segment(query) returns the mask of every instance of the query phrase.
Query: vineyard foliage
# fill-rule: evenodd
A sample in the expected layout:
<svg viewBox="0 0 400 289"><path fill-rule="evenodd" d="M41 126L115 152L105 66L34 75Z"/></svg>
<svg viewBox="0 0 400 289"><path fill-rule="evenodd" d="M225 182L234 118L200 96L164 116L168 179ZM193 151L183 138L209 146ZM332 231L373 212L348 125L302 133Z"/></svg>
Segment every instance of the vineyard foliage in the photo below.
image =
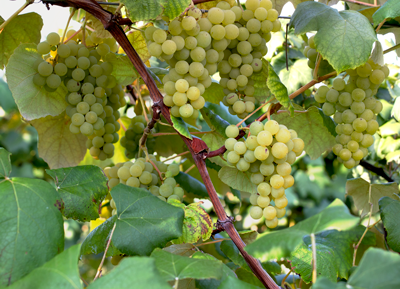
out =
<svg viewBox="0 0 400 289"><path fill-rule="evenodd" d="M400 2L396 0L319 1L295 0L149 0L94 1L90 0L43 0L41 4L29 1L9 19L0 18L0 68L5 71L0 83L0 197L0 288L186 288L190 289L233 288L358 288L362 289L400 288L400 192L400 42ZM23 11L29 5L47 5L50 14L55 4L70 12L68 23L51 23L55 31L44 36L42 14ZM286 4L295 6L291 17L279 16ZM396 43L391 43L380 36L393 32ZM81 28L69 29L72 21Z"/></svg>

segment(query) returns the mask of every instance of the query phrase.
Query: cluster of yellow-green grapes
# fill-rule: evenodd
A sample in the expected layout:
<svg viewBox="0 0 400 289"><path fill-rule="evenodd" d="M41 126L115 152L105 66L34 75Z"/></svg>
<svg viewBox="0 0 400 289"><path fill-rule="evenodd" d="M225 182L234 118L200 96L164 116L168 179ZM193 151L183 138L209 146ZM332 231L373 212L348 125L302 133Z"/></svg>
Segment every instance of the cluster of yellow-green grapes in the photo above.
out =
<svg viewBox="0 0 400 289"><path fill-rule="evenodd" d="M275 228L278 223L278 219L285 215L288 201L285 195L285 189L294 185L294 179L291 175L291 166L295 161L297 156L301 155L304 148L304 141L298 137L296 132L273 120L269 120L264 124L258 121L254 122L250 125L250 134L247 139L235 140L240 131L237 126L231 125L226 128L226 134L228 138L225 142L225 146L227 150L226 158L229 164L236 166L239 171L251 171L251 182L257 185L257 192L250 197L250 201L253 206L250 209L250 216L255 219L260 219L263 215L266 220L266 225L270 228Z"/></svg>
<svg viewBox="0 0 400 289"><path fill-rule="evenodd" d="M88 137L87 147L94 158L104 160L114 155L114 144L120 139L117 131L121 128L117 120L121 118L118 109L126 104L123 89L112 74L113 65L106 60L109 53L113 53L117 48L114 38L108 43L114 42L113 49L101 39L97 38L93 33L87 36L86 44L91 43L94 47L87 47L79 41L79 34L75 35L75 31L68 31L67 38L72 38L66 43L60 43L60 36L56 33L51 33L47 36L46 41L40 42L37 47L38 52L43 55L45 59L40 59L34 64L38 73L34 75L33 82L39 86L44 86L47 91L54 91L62 84L69 90L65 98L69 105L66 109L66 113L71 118L70 131L75 134L82 134Z"/></svg>
<svg viewBox="0 0 400 289"><path fill-rule="evenodd" d="M389 74L389 70L387 66L381 66L375 63L370 59L366 64L355 69L345 71L349 76L347 83L341 78L334 79L332 87L324 86L319 87L315 95L315 100L322 104L323 113L329 116L334 115L334 120L337 124L336 129L337 135L336 140L337 144L333 148L334 154L338 156L338 160L343 163L345 167L350 169L359 164L360 160L368 155L368 149L374 142L374 134L379 129L379 125L376 120L377 116L382 110L382 104L378 99L374 98L380 85Z"/></svg>
<svg viewBox="0 0 400 289"><path fill-rule="evenodd" d="M147 122L144 116L140 115L134 117L131 121L128 128L125 132L125 136L121 137L120 143L125 149L125 155L129 158L136 158L138 154L140 144L139 143L145 129L147 125ZM146 147L149 154L152 154L154 151L155 142L155 138L149 134L146 143ZM157 123L153 129L152 129L151 133L156 132Z"/></svg>
<svg viewBox="0 0 400 289"><path fill-rule="evenodd" d="M145 31L145 36L150 54L166 61L171 67L168 74L163 78L164 90L166 94L164 98L164 103L171 108L171 114L177 117L181 116L185 118L198 116L198 110L204 106L206 100L202 97L204 90L212 84L211 76L219 70L221 77L221 84L224 88L226 94L239 91L234 103L231 97L229 102L224 100L224 104L232 106L231 112L244 117L255 108L255 103L253 82L250 78L254 72L262 70L261 57L267 53L266 43L271 39L271 31L279 31L281 26L278 17L278 12L273 8L270 0L247 0L245 4L247 10L243 11L239 6L231 7L228 2L222 1L208 11L204 18L201 10L195 7L189 9L186 16L177 18L169 22L168 32L150 25Z"/></svg>
<svg viewBox="0 0 400 289"><path fill-rule="evenodd" d="M304 47L303 53L308 59L308 66L312 69L314 69L316 65L318 54L316 50L314 39L315 36L311 36L308 40L308 45ZM332 71L334 70L327 60L323 58L321 58L318 70L321 71ZM318 57L322 57L321 55Z"/></svg>

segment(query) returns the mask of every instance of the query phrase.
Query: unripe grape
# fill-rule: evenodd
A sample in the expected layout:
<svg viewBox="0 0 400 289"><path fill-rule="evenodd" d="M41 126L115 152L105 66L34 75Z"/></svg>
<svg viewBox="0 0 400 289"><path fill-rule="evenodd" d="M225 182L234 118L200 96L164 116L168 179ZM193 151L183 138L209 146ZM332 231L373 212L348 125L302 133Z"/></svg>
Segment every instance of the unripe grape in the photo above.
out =
<svg viewBox="0 0 400 289"><path fill-rule="evenodd" d="M249 213L252 218L255 219L260 219L263 215L263 209L261 207L257 206L252 206L250 209Z"/></svg>
<svg viewBox="0 0 400 289"><path fill-rule="evenodd" d="M276 209L272 206L267 206L265 209L264 207L263 214L267 221L268 220L272 220L276 218L277 213Z"/></svg>

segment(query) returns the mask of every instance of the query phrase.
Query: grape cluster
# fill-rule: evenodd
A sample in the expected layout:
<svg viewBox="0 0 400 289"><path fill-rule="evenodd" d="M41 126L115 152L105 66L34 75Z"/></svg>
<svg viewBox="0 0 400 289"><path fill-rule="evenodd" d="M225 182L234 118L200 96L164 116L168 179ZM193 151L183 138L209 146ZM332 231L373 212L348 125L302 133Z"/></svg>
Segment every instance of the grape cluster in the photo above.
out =
<svg viewBox="0 0 400 289"><path fill-rule="evenodd" d="M134 158L138 156L139 147L140 145L139 143L142 136L145 128L147 127L147 123L145 117L141 115L134 117L131 122L128 128L125 132L125 136L121 137L120 143L125 149L125 155L129 158ZM154 151L155 142L155 138L151 137L149 134L146 143L146 147L149 154L152 154ZM157 128L157 123L151 132L156 132Z"/></svg>
<svg viewBox="0 0 400 289"><path fill-rule="evenodd" d="M118 131L121 127L117 120L121 117L118 109L126 104L122 87L112 74L113 66L110 62L106 61L107 55L111 50L109 45L103 42L94 47L88 48L72 39L65 44L60 42L60 36L56 33L50 33L45 41L38 44L38 52L44 55L50 52L51 56L45 60L41 59L36 63L38 73L34 76L33 80L36 85L43 85L47 91L54 91L61 85L65 85L68 91L65 99L69 105L66 109L67 115L71 118L70 131L75 134L82 134L88 137L86 145L93 157L102 160L110 158L114 155L114 145L119 139ZM98 41L93 34L87 38Z"/></svg>
<svg viewBox="0 0 400 289"><path fill-rule="evenodd" d="M161 180L157 172L151 163L144 158L138 158L133 162L119 163L112 167L105 168L104 171L109 180L108 185L110 189L121 183L131 187L141 188L147 190L165 202L170 199L175 199L182 201L184 194L183 189L177 185L174 176L179 175L179 165L174 164L167 165L162 162L157 161L153 154L148 156L157 167L160 172L164 173L165 179ZM113 216L116 212L115 202L111 199L110 204L113 209Z"/></svg>
<svg viewBox="0 0 400 289"><path fill-rule="evenodd" d="M338 156L338 160L343 163L345 167L350 169L359 164L360 160L368 155L368 149L374 142L374 134L379 129L379 125L376 120L377 116L382 110L382 104L378 99L374 98L380 85L389 74L389 69L385 66L376 65L370 58L367 63L353 70L347 70L346 72L349 77L346 84L345 79L339 78L334 79L332 87L324 86L319 87L315 95L315 100L319 103L323 104L322 109L325 115L332 116L334 120L337 124L336 129L337 134L336 139L336 144L333 148L334 154Z"/></svg>
<svg viewBox="0 0 400 289"><path fill-rule="evenodd" d="M264 124L258 121L254 122L250 125L250 136L245 140L235 140L240 131L237 126L231 125L226 128L226 134L228 138L225 142L225 146L227 150L226 158L229 164L235 166L239 171L251 171L251 182L257 185L257 193L251 195L250 200L252 206L250 210L250 216L255 219L260 219L263 215L266 219L266 225L270 228L275 228L278 223L278 219L285 215L288 201L285 195L285 189L294 185L294 178L290 175L291 171L291 166L295 161L297 156L302 154L304 147L304 143L302 139L298 138L297 134L294 130L290 130L285 126L273 120L269 120Z"/></svg>
<svg viewBox="0 0 400 289"><path fill-rule="evenodd" d="M169 23L168 32L151 26L146 29L145 34L150 55L164 59L171 67L168 74L163 78L164 90L166 94L164 98L164 103L171 108L171 115L178 117L197 117L198 111L206 104L203 96L205 89L211 85L212 81L210 76L219 71L221 78L220 82L226 95L233 93L236 97L230 97L228 102L224 97L224 103L231 107L230 111L243 117L255 109L254 86L254 81L250 79L253 73L262 70L261 58L267 53L266 43L271 39L271 31L279 31L281 25L278 19L278 12L273 8L270 0L247 0L245 5L248 10L243 11L241 7L237 6L231 7L229 3L222 1L208 11L207 16L203 17L201 10L194 7L189 10L186 16L176 18Z"/></svg>
<svg viewBox="0 0 400 289"><path fill-rule="evenodd" d="M312 69L314 69L316 65L317 61L318 53L316 50L314 39L315 36L311 36L308 40L308 45L306 45L303 51L303 53L308 59L308 66ZM326 74L334 70L327 60L323 58L321 58L321 59L318 70L324 74ZM321 55L318 57L322 57Z"/></svg>

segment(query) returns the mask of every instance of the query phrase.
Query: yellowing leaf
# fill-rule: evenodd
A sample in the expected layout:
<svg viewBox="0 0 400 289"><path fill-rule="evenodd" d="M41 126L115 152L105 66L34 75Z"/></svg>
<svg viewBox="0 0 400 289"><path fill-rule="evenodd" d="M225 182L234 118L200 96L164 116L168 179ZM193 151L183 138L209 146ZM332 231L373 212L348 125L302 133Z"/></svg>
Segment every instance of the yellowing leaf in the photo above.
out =
<svg viewBox="0 0 400 289"><path fill-rule="evenodd" d="M203 9L207 10L211 8L216 6L218 3L219 2L223 1L227 2L232 6L236 6L237 4L235 0L217 0L213 1L210 1L205 3L197 4L197 6L199 9Z"/></svg>
<svg viewBox="0 0 400 289"><path fill-rule="evenodd" d="M65 113L63 113L55 117L49 116L32 121L31 124L35 127L38 132L39 138L38 144L39 156L45 160L51 169L74 166L78 165L85 155L87 149L86 144L87 139L84 135L71 133L69 127L71 120L67 117Z"/></svg>
<svg viewBox="0 0 400 289"><path fill-rule="evenodd" d="M147 45L145 40L141 32L139 31L133 31L127 35L128 39L132 45L133 47L139 55L143 62L147 62L150 58L151 56L147 48Z"/></svg>

